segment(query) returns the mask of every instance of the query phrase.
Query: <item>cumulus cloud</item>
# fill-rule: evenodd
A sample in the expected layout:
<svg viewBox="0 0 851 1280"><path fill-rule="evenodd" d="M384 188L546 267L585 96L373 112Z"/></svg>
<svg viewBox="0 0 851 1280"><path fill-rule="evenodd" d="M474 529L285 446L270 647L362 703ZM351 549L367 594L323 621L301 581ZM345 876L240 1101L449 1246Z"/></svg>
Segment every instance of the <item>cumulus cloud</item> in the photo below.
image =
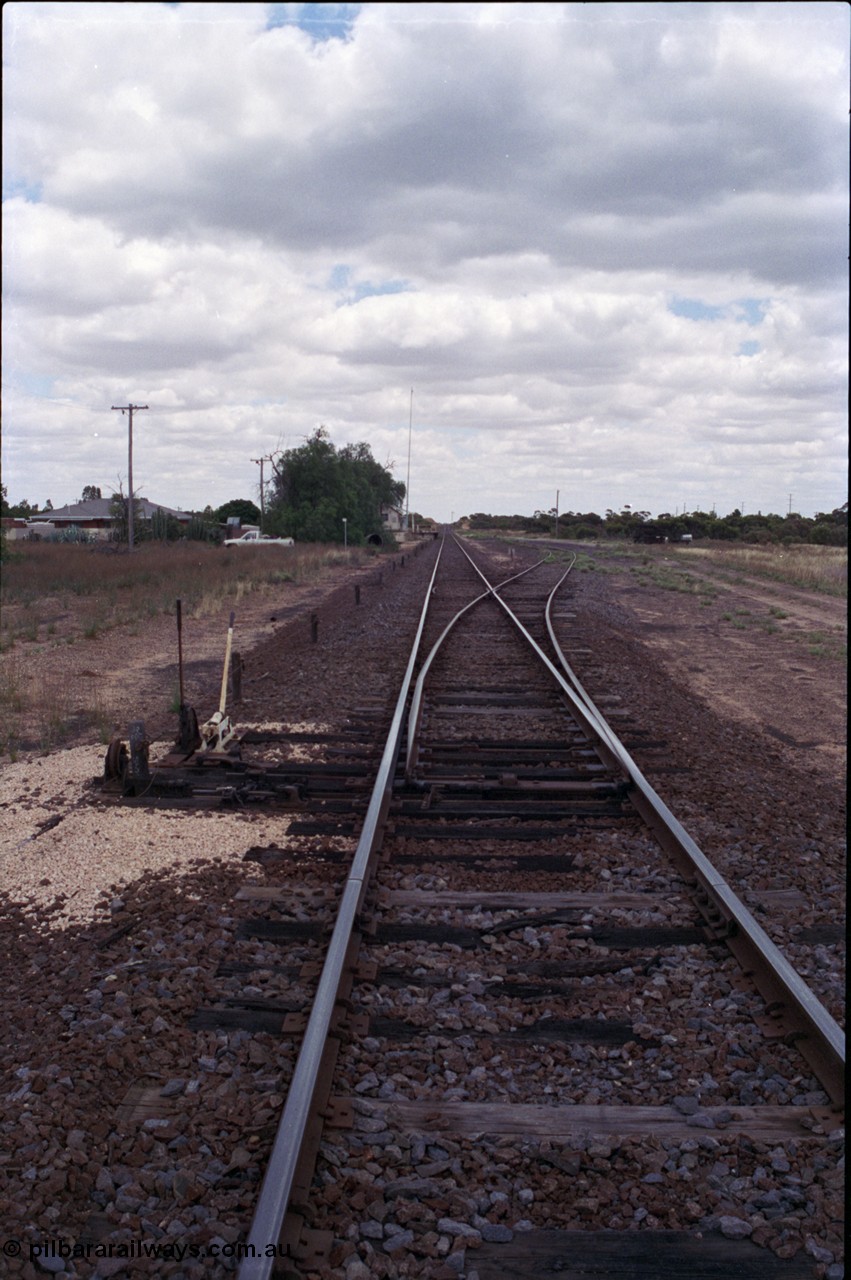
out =
<svg viewBox="0 0 851 1280"><path fill-rule="evenodd" d="M740 505L746 481L751 505L781 510L791 489L802 512L838 505L845 452L848 10L830 3L337 5L21 3L5 8L5 482L13 499L69 501L88 483L109 483L121 467L121 432L105 418L112 403L148 403L136 464L150 498L193 508L255 490L258 452L296 443L322 421L338 443L366 439L379 457L406 457L410 389L415 387L411 505L440 519L469 510L526 511L549 505L558 486L574 508Z"/></svg>

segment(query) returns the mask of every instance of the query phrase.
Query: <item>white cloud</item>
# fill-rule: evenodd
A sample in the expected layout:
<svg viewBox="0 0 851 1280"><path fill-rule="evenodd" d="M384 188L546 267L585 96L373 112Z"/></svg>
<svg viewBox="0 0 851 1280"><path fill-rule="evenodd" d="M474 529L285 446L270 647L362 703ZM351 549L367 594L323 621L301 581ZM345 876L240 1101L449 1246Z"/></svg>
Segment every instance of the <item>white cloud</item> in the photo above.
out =
<svg viewBox="0 0 851 1280"><path fill-rule="evenodd" d="M683 502L733 509L746 474L765 508L784 509L790 484L802 511L829 508L844 500L847 241L848 11L837 5L504 4L323 6L319 24L300 5L24 3L5 8L5 482L12 498L64 501L121 469L117 424L106 419L111 403L144 402L135 467L148 495L178 506L214 504L257 487L252 455L298 441L323 421L337 443L365 439L405 470L410 387L415 387L412 505L442 518L470 509L531 511L580 477L584 511L622 503L661 511Z"/></svg>

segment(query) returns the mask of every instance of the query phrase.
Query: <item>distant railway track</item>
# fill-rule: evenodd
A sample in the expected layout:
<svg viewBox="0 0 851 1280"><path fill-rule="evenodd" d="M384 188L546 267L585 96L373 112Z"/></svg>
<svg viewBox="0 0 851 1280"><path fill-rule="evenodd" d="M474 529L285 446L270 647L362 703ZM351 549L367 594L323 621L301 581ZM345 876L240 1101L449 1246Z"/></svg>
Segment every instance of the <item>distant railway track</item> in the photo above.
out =
<svg viewBox="0 0 851 1280"><path fill-rule="evenodd" d="M364 779L374 748L352 741L332 769L280 767L278 800L305 805L304 834L327 842L357 824L358 844L340 894L317 891L307 912L295 910L292 884L247 889L267 910L247 930L293 954L291 1004L209 1008L205 1025L280 1026L299 1047L240 1270L241 1280L274 1274L268 1246L280 1239L290 1272L300 1275L535 1276L552 1273L610 1275L659 1276L661 1255L672 1274L813 1276L813 1266L759 1249L725 1184L765 1146L792 1141L811 1160L821 1160L845 1091L842 1032L656 794L561 654L572 624L561 569L543 562L500 583L486 581L456 543L447 541L437 561L371 794ZM303 958L306 937L324 949L321 966ZM658 1190L674 1184L684 1199L670 1204Z"/></svg>

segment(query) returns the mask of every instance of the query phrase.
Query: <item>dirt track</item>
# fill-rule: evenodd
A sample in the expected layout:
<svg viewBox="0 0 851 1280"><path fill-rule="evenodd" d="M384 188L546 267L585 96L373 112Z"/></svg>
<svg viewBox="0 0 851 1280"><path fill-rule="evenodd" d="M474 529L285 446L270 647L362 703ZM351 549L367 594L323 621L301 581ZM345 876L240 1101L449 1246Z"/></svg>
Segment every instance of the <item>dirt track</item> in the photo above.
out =
<svg viewBox="0 0 851 1280"><path fill-rule="evenodd" d="M704 593L686 593L639 582L627 568L606 578L605 594L622 614L622 622L680 686L733 720L788 747L793 763L842 781L846 757L846 671L844 654L847 634L846 600L750 578L731 584L713 574L688 565L689 574L705 581L709 589Z"/></svg>

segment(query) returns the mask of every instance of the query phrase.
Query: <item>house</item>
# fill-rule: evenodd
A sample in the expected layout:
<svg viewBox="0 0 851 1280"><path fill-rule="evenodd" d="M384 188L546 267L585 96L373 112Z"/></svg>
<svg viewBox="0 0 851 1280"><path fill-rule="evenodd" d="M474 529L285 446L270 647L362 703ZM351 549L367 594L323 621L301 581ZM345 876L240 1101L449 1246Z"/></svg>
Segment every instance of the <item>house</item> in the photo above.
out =
<svg viewBox="0 0 851 1280"><path fill-rule="evenodd" d="M119 523L113 508L113 500L101 498L69 504L64 507L35 513L29 518L28 531L37 536L45 536L75 527L98 539L108 540ZM156 511L161 511L177 520L180 524L188 525L192 518L191 514L151 502L143 498L137 498L135 520L139 522L149 521Z"/></svg>
<svg viewBox="0 0 851 1280"><path fill-rule="evenodd" d="M3 533L7 540L12 541L25 539L28 535L29 527L26 519L19 517L1 517L0 522Z"/></svg>
<svg viewBox="0 0 851 1280"><path fill-rule="evenodd" d="M404 513L401 508L395 507L383 503L380 508L381 523L384 530L395 533L401 531L404 527Z"/></svg>

